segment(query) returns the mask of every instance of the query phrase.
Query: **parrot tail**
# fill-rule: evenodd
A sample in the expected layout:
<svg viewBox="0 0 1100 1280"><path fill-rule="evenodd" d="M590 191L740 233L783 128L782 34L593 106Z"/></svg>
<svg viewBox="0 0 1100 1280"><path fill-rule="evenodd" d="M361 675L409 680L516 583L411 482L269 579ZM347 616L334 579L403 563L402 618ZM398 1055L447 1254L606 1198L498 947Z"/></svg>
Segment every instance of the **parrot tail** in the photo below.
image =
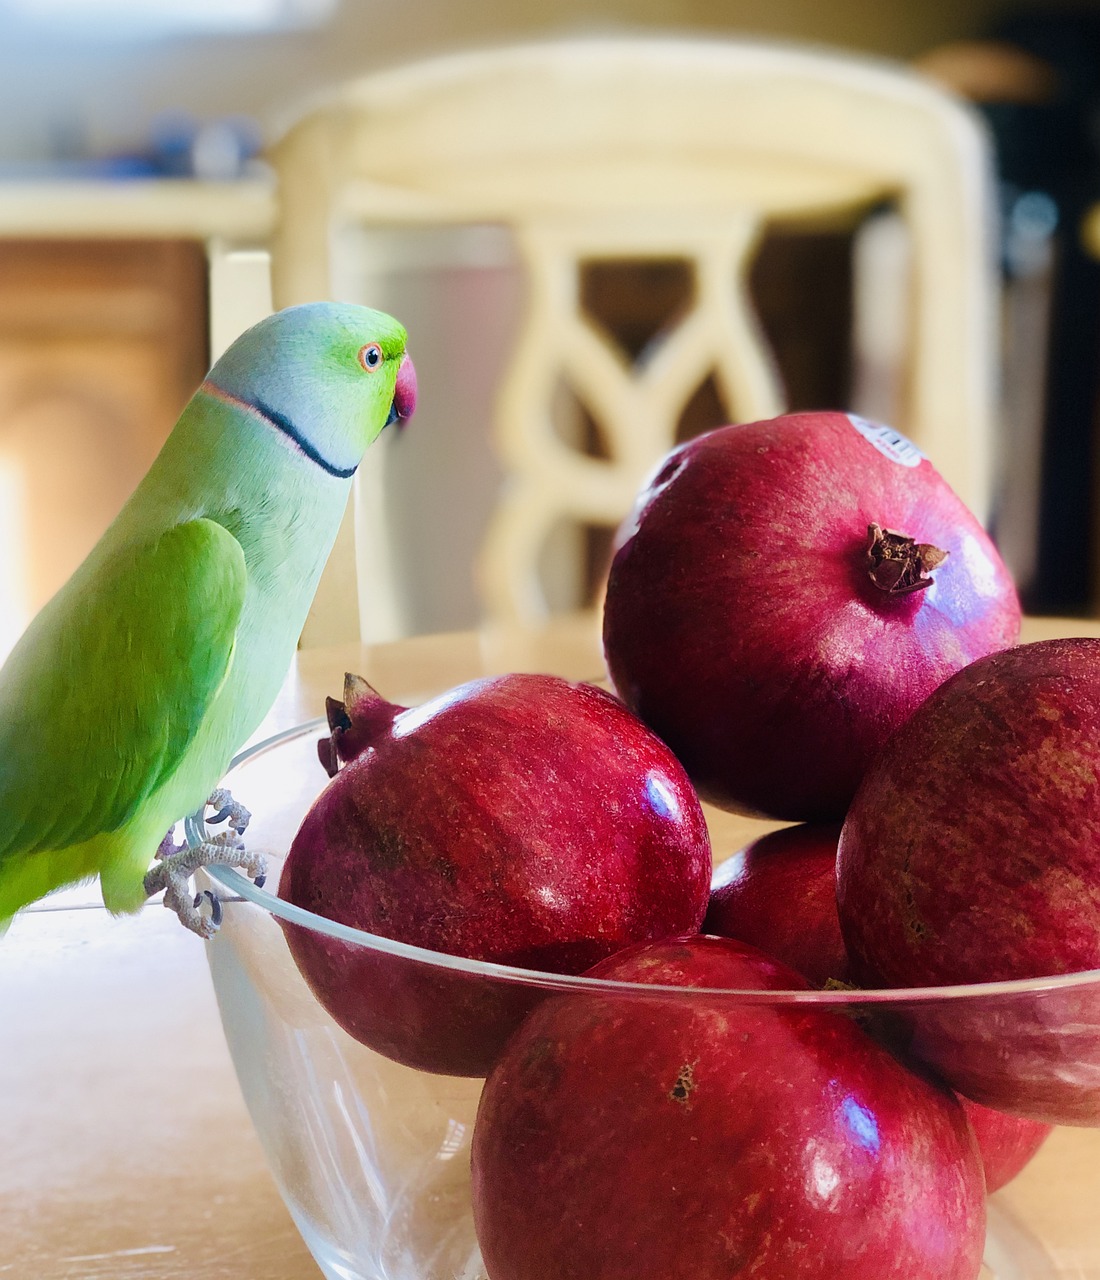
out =
<svg viewBox="0 0 1100 1280"><path fill-rule="evenodd" d="M12 918L20 909L58 889L89 880L97 873L97 839L61 850L48 850L11 858L0 864L0 936L5 932Z"/></svg>

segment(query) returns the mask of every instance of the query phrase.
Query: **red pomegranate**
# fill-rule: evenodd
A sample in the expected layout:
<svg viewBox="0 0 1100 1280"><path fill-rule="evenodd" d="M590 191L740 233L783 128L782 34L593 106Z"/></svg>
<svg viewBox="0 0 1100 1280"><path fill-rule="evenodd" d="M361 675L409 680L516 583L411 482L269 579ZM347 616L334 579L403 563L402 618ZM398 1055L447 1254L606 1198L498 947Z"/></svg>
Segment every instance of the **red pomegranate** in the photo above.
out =
<svg viewBox="0 0 1100 1280"><path fill-rule="evenodd" d="M837 917L835 862L840 826L833 824L802 824L777 830L758 838L723 862L713 877L709 906L701 931L746 941L799 972L813 985L821 988L831 981L847 982L849 963Z"/></svg>
<svg viewBox="0 0 1100 1280"><path fill-rule="evenodd" d="M977 1148L961 1107L950 1091L906 1069L841 1013L770 1003L765 993L806 987L797 974L746 945L722 938L697 937L632 947L596 965L590 976L632 983L749 991L759 999L685 992L668 995L569 994L541 1004L512 1037L485 1084L474 1129L472 1155L474 1221L489 1280L721 1280L750 1275L763 1280L976 1280L984 1242L984 1183Z"/></svg>
<svg viewBox="0 0 1100 1280"><path fill-rule="evenodd" d="M279 884L281 897L331 920L435 952L532 969L576 974L628 944L697 930L706 909L712 861L703 811L685 773L669 749L613 696L598 688L546 675L514 674L473 681L410 710L394 707L363 683L348 682L354 697L343 710L333 709L334 739L322 756L331 767L350 756L306 815L292 843ZM485 1075L501 1044L535 997L534 989L327 937L318 931L287 924L284 928L295 959L317 997L349 1034L392 1058L423 1069L459 1075Z"/></svg>
<svg viewBox="0 0 1100 1280"><path fill-rule="evenodd" d="M1026 644L976 661L940 687L891 739L867 772L842 828L838 857L838 909L857 981L893 987L926 987L1036 979L1100 968L1100 640L1078 638ZM1100 979L1082 979L1050 988L999 989L975 998L914 1004L915 1048L935 1064L962 1093L990 1106L1049 1122L1100 1122Z"/></svg>
<svg viewBox="0 0 1100 1280"><path fill-rule="evenodd" d="M852 415L818 411L717 429L672 451L640 495L635 512L620 532L606 592L603 637L608 668L619 695L676 751L702 795L720 806L793 820L840 821L869 762L889 736L941 682L972 660L1016 641L1021 613L1013 583L989 537L927 459L898 434Z"/></svg>

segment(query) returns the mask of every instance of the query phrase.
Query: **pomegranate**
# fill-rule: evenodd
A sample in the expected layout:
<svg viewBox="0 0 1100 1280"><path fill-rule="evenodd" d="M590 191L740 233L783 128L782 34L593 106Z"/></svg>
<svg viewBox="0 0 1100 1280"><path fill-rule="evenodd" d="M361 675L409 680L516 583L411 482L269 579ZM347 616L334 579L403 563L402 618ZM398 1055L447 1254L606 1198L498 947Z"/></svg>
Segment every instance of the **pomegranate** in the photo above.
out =
<svg viewBox="0 0 1100 1280"><path fill-rule="evenodd" d="M848 960L840 930L835 901L835 864L839 825L805 824L773 831L749 844L722 863L713 878L709 905L702 932L734 938L755 946L799 972L814 986L823 987L830 981L847 982Z"/></svg>
<svg viewBox="0 0 1100 1280"><path fill-rule="evenodd" d="M352 678L353 703L329 711L339 730L323 755L332 765L352 754L311 808L292 842L279 885L283 898L330 919L436 952L534 969L576 974L629 943L695 931L705 913L711 870L710 844L701 806L681 766L666 746L616 699L599 688L544 675L508 675L470 682L413 709L398 709ZM532 988L335 940L311 929L286 925L289 946L309 985L338 1023L357 1039L396 1060L428 1070L460 1075L484 1075L503 1041L535 997Z"/></svg>
<svg viewBox="0 0 1100 1280"><path fill-rule="evenodd" d="M960 1096L960 1100L974 1133L982 1160L987 1192L992 1193L1006 1185L1017 1176L1037 1152L1052 1131L1051 1125L1021 1117L1014 1116L986 1107Z"/></svg>
<svg viewBox="0 0 1100 1280"><path fill-rule="evenodd" d="M656 471L618 537L605 599L603 636L608 668L619 695L674 749L703 796L722 807L792 820L840 821L866 767L889 735L945 679L973 659L1012 644L1018 636L1020 606L1007 569L979 523L918 450L893 431L844 413L816 412L720 428L674 449Z"/></svg>
<svg viewBox="0 0 1100 1280"><path fill-rule="evenodd" d="M961 1107L948 1089L907 1070L842 1014L768 1002L763 992L806 988L797 974L743 943L699 936L629 948L592 968L591 976L633 983L733 989L755 994L571 994L540 1004L509 1042L485 1084L475 1124L471 1156L474 1221L489 1280L726 1280L735 1275L770 1280L913 1280L975 1280L984 1244L984 1183L976 1145Z"/></svg>
<svg viewBox="0 0 1100 1280"><path fill-rule="evenodd" d="M1037 978L1100 968L1100 640L1079 638L1026 644L976 661L939 688L887 744L864 778L841 831L838 858L838 905L842 929L858 981L896 987L933 986ZM913 1049L933 1061L959 1090L980 1103L1052 1123L1100 1123L1100 979L1037 990L1004 990L954 1001L915 1002Z"/></svg>

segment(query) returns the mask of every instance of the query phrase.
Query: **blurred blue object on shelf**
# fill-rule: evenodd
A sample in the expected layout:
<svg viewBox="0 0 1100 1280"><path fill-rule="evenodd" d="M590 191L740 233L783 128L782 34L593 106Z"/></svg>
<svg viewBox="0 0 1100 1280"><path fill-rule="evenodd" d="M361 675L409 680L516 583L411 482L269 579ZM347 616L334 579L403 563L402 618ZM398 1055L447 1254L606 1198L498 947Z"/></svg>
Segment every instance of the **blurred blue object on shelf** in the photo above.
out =
<svg viewBox="0 0 1100 1280"><path fill-rule="evenodd" d="M222 182L254 176L260 168L261 130L252 118L240 114L203 122L185 111L160 113L151 123L146 142L132 150L102 155L83 154L76 148L66 149L68 153L45 159L0 163L0 179L37 180L53 178L115 180L166 178L186 178Z"/></svg>

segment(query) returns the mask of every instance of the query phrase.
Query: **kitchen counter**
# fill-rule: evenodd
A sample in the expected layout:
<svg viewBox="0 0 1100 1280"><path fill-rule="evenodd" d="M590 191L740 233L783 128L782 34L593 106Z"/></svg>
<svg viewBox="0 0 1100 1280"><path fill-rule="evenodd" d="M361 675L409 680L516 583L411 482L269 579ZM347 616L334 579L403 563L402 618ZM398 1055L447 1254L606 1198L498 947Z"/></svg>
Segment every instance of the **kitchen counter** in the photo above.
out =
<svg viewBox="0 0 1100 1280"><path fill-rule="evenodd" d="M218 238L230 241L265 242L275 218L274 183L262 179L216 182L181 179L133 178L118 180L59 178L55 179L0 179L0 236L15 238L63 237L72 239L145 237L205 239Z"/></svg>

